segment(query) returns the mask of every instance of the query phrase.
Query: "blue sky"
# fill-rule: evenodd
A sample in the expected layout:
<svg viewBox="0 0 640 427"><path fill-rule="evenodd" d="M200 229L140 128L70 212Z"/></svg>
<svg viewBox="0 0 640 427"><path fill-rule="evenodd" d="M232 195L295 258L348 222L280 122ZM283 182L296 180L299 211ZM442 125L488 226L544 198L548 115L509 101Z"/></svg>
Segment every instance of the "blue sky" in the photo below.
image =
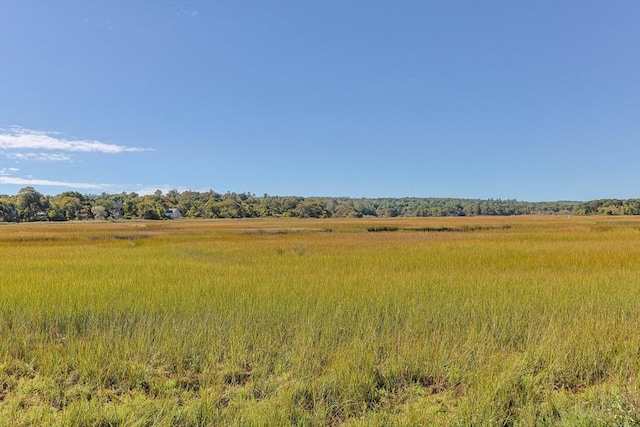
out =
<svg viewBox="0 0 640 427"><path fill-rule="evenodd" d="M48 195L73 190L91 194L175 189L206 190L310 196L511 198L534 201L640 197L640 1L232 1L200 2L26 1L0 0L0 194L14 194L27 184Z"/></svg>

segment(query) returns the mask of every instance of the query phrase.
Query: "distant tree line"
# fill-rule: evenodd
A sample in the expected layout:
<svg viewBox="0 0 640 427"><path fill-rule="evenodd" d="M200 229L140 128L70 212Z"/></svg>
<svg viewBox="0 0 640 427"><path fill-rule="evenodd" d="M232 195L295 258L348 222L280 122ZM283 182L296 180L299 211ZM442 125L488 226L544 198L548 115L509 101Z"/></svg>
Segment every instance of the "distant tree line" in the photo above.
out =
<svg viewBox="0 0 640 427"><path fill-rule="evenodd" d="M201 192L172 190L164 194L159 190L151 195L139 195L135 193L84 195L74 191L66 192L53 196L42 195L32 187L24 187L15 195L0 195L0 222L145 219L150 220L159 220L167 218L167 209L178 209L185 218L250 218L273 217L322 218L379 217L427 217L497 215L501 216L535 214L562 215L640 215L640 199L604 199L585 202L560 201L552 202L530 202L496 199L418 198L366 198L273 196L265 194L260 196L248 193L228 193L222 194L212 191Z"/></svg>

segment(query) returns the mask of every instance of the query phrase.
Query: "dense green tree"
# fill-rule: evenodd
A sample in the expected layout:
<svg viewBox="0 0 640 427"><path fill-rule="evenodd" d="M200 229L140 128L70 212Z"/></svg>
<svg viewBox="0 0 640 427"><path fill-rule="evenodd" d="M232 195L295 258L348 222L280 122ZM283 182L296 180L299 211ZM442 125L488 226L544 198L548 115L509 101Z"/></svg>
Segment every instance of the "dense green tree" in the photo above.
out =
<svg viewBox="0 0 640 427"><path fill-rule="evenodd" d="M81 213L83 206L81 199L72 193L62 193L62 194L49 198L49 204L48 219L52 221L64 221L77 219L81 219Z"/></svg>
<svg viewBox="0 0 640 427"><path fill-rule="evenodd" d="M124 201L127 195L123 194L118 194L108 197L106 206L108 213L108 217L118 220L124 217Z"/></svg>
<svg viewBox="0 0 640 427"><path fill-rule="evenodd" d="M156 220L165 219L165 209L161 197L157 195L145 196L141 197L136 201L136 217L138 218L150 220Z"/></svg>
<svg viewBox="0 0 640 427"><path fill-rule="evenodd" d="M604 215L640 215L640 199L605 199L582 202L559 201L555 202L525 202L513 200L489 199L419 198L336 198L281 196L264 195L259 198L250 193L229 193L221 194L211 190L203 192L185 191L181 193L171 189L165 196L160 190L151 195L141 196L135 193L84 195L77 192L65 192L55 196L45 197L31 187L25 187L15 196L0 196L0 221L24 221L47 220L56 221L98 219L164 219L166 208L176 208L187 218L240 218L263 217L339 218L373 216L381 217L414 216L420 217L439 216L514 215L535 214L564 215L574 214L579 215L599 214Z"/></svg>
<svg viewBox="0 0 640 427"><path fill-rule="evenodd" d="M18 222L20 218L19 215L18 210L14 201L10 198L6 197L2 197L0 200L0 222Z"/></svg>
<svg viewBox="0 0 640 427"><path fill-rule="evenodd" d="M168 191L166 195L165 194L165 199L168 204L173 207L177 204L180 198L180 195L177 190L173 189L169 191Z"/></svg>
<svg viewBox="0 0 640 427"><path fill-rule="evenodd" d="M21 219L25 221L47 220L48 202L46 198L41 193L37 192L34 188L29 186L30 187L25 187L19 190L16 201L16 206Z"/></svg>
<svg viewBox="0 0 640 427"><path fill-rule="evenodd" d="M104 220L108 217L108 212L106 208L102 205L95 205L91 208L91 212L95 220Z"/></svg>
<svg viewBox="0 0 640 427"><path fill-rule="evenodd" d="M325 209L326 203L323 199L306 199L298 204L294 210L297 217L308 218L325 218L329 216L327 210Z"/></svg>
<svg viewBox="0 0 640 427"><path fill-rule="evenodd" d="M632 199L628 200L623 201L623 212L621 212L625 215L640 215L640 199Z"/></svg>

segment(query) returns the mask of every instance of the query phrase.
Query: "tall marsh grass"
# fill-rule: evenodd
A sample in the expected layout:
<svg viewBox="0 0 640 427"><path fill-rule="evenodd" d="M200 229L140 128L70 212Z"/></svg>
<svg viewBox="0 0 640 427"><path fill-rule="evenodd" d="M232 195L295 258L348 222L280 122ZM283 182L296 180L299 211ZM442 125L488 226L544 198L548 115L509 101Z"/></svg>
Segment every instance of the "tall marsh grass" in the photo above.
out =
<svg viewBox="0 0 640 427"><path fill-rule="evenodd" d="M481 218L464 219L268 220L36 224L0 225L0 425L109 425L138 426L193 425L638 425L640 421L640 219L539 217ZM367 229L398 228L398 233L369 233ZM465 233L442 233L449 229L464 229Z"/></svg>

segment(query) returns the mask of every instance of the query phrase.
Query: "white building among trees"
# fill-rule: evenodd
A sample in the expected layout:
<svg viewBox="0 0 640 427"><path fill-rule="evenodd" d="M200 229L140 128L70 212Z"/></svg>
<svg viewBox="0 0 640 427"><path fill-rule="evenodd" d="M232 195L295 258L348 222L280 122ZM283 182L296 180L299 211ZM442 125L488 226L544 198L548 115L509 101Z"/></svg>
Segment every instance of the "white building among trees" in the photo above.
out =
<svg viewBox="0 0 640 427"><path fill-rule="evenodd" d="M169 208L171 209L165 209L165 217L172 219L176 219L182 217L182 215L180 211L178 209L174 208Z"/></svg>

